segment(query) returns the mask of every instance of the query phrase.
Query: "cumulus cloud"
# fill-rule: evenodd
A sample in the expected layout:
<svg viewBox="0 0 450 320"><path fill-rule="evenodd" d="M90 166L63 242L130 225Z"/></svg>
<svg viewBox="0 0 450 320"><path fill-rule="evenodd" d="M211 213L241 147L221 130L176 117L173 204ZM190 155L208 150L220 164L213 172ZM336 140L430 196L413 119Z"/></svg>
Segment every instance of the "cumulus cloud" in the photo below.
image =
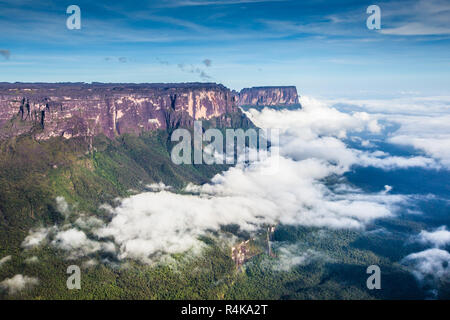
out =
<svg viewBox="0 0 450 320"><path fill-rule="evenodd" d="M46 239L51 229L52 228L37 228L39 229L34 229L30 230L28 235L23 241L21 246L26 249L29 249L38 246L43 243Z"/></svg>
<svg viewBox="0 0 450 320"><path fill-rule="evenodd" d="M54 246L64 250L72 252L80 250L82 253L86 254L100 250L99 244L93 241L89 240L84 232L76 229L68 229L70 230L61 231L56 234L55 239L51 242Z"/></svg>
<svg viewBox="0 0 450 320"><path fill-rule="evenodd" d="M8 292L8 294L12 295L17 293L25 289L25 288L29 288L33 286L38 284L38 280L37 278L25 276L21 274L18 274L14 276L14 277L6 279L1 282L0 283L0 288Z"/></svg>
<svg viewBox="0 0 450 320"><path fill-rule="evenodd" d="M48 244L53 247L64 251L68 253L67 259L73 259L89 255L100 251L105 252L114 253L116 249L113 243L106 241L98 241L89 238L86 233L93 229L98 228L104 225L103 221L93 216L82 215L72 224L67 224L60 226L54 226L46 228L32 229L22 243L22 247L26 249L30 249L44 244ZM29 262L33 262L34 258L38 257L33 257Z"/></svg>
<svg viewBox="0 0 450 320"><path fill-rule="evenodd" d="M450 231L447 230L446 226L442 226L430 232L424 230L420 232L420 233L416 238L417 241L422 243L425 244L430 244L434 246L435 247L445 247L445 246L450 244Z"/></svg>
<svg viewBox="0 0 450 320"><path fill-rule="evenodd" d="M411 267L412 271L415 276L419 281L423 281L427 278L432 280L436 280L440 278L445 277L450 275L450 253L444 250L436 248L428 249L427 250L416 253L411 254L405 257L402 262L406 265Z"/></svg>
<svg viewBox="0 0 450 320"><path fill-rule="evenodd" d="M75 228L64 230L57 232L51 244L53 247L66 251L68 254L67 259L74 259L86 256L93 253L101 251L102 252L108 252L115 253L115 246L111 242L105 241L97 241L89 239L86 234L82 231Z"/></svg>

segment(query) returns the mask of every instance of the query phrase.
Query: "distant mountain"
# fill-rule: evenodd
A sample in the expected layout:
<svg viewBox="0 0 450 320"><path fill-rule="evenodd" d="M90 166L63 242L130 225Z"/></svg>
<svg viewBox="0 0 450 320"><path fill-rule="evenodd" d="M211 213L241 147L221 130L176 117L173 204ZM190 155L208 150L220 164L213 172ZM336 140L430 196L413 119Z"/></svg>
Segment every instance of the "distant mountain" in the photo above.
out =
<svg viewBox="0 0 450 320"><path fill-rule="evenodd" d="M296 108L301 108L298 95L297 90L295 86L269 86L265 87L259 87L245 88L240 91L239 96L239 105L245 108L254 107L259 109L264 107L268 107L287 108L291 109Z"/></svg>

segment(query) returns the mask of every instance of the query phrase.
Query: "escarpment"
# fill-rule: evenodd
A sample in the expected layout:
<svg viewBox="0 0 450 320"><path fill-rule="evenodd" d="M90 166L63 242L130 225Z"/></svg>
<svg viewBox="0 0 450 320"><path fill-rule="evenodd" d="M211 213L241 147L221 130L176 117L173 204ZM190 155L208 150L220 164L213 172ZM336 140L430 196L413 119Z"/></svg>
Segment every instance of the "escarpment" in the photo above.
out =
<svg viewBox="0 0 450 320"><path fill-rule="evenodd" d="M160 129L169 130L180 127L193 127L193 120L210 120L215 126L224 127L251 123L239 109L238 96L222 85L213 83L157 84L143 84L61 83L57 84L37 83L0 83L0 137L10 137L24 133L36 128L33 132L37 139L46 139L57 136L68 138L80 136L93 136L101 133L111 138L121 134L129 133L138 134L145 131Z"/></svg>
<svg viewBox="0 0 450 320"><path fill-rule="evenodd" d="M294 86L270 86L268 87L259 87L245 88L240 91L239 96L239 105L249 107L275 106L282 107L300 107L299 99L296 87Z"/></svg>

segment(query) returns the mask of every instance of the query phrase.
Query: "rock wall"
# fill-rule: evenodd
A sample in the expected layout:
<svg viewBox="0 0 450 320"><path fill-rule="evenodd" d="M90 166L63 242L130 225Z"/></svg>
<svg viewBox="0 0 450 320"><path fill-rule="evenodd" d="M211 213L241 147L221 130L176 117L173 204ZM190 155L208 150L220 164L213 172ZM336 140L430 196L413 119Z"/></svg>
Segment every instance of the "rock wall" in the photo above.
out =
<svg viewBox="0 0 450 320"><path fill-rule="evenodd" d="M238 104L241 106L293 106L300 105L298 97L297 90L295 86L282 86L278 87L261 87L245 88L240 91L239 95Z"/></svg>
<svg viewBox="0 0 450 320"><path fill-rule="evenodd" d="M62 136L68 138L78 136L90 136L102 133L111 138L122 133L138 133L158 129L168 129L192 126L194 120L202 119L207 120L214 119L222 126L231 126L231 118L227 115L240 113L238 106L238 97L227 88L222 85L211 83L163 84L100 84L69 83L51 84L0 83L0 137L14 136L29 131L32 127L37 127L35 135L37 139L46 139L56 136Z"/></svg>

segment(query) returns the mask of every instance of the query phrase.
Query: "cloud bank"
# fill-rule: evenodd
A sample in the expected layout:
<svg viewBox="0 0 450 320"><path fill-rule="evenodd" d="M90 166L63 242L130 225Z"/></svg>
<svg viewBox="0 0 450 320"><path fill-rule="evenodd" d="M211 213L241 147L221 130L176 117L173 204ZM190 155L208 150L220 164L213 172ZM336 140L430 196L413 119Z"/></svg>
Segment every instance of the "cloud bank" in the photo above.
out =
<svg viewBox="0 0 450 320"><path fill-rule="evenodd" d="M382 123L388 124L392 124L398 127L394 132L387 132L386 141L393 144L412 147L424 153L435 160L436 164L427 163L428 166L437 167L450 168L450 122L450 96L420 97L408 94L407 97L392 99L364 100L339 100L339 102L330 100L327 102L331 103L335 102L337 107L346 109L363 110L369 112L371 118L375 119Z"/></svg>
<svg viewBox="0 0 450 320"><path fill-rule="evenodd" d="M105 251L115 254L118 259L137 259L147 263L153 263L168 254L190 251L196 252L203 246L198 237L215 233L225 225L233 224L250 233L257 231L262 225L278 223L329 228L342 228L363 229L375 219L393 216L401 206L409 201L409 196L390 194L391 186L374 193L366 193L348 186L340 177L355 166L370 166L387 170L412 167L435 168L439 166L436 159L424 156L400 157L379 150L350 148L345 141L359 134L381 135L384 129L383 119L377 114L360 111L344 112L312 98L301 97L302 110L249 110L248 115L256 125L262 128L280 128L279 142L271 146L279 150L279 158L269 153L257 161L242 163L214 177L211 182L203 185L188 185L181 194L161 183L148 186L149 191L121 200L117 207L104 206L111 216L108 222L92 217L80 216L73 225L66 225L49 230L41 229L32 231L22 245L26 248L46 241L56 248L69 252L68 259ZM59 199L59 210L69 212L64 200ZM336 182L330 185L326 181L331 175Z"/></svg>
<svg viewBox="0 0 450 320"><path fill-rule="evenodd" d="M354 164L387 168L431 165L434 160L423 157L406 158L393 157L381 152L364 152L350 148L341 140L353 132L380 132L381 126L369 114L361 112L346 114L310 98L302 97L303 110L293 111L279 111L266 109L261 112L253 110L248 114L256 124L263 128L281 128L280 144L271 146L280 150L280 157L276 160L270 155L249 165L240 164L213 178L210 183L201 186L189 184L182 194L175 193L163 185L153 186L153 192L142 193L123 200L119 206L109 209L113 220L93 232L100 238L112 238L118 247L120 259L131 258L149 262L161 254L180 252L201 246L198 237L220 229L222 225L237 224L243 230L250 232L258 230L261 225L278 223L333 228L349 228L362 229L374 219L392 216L400 204L407 200L404 196L387 194L385 190L371 194L365 194L356 190L335 193L322 181L331 175L341 175ZM273 175L263 174L271 171L277 165L277 173Z"/></svg>

